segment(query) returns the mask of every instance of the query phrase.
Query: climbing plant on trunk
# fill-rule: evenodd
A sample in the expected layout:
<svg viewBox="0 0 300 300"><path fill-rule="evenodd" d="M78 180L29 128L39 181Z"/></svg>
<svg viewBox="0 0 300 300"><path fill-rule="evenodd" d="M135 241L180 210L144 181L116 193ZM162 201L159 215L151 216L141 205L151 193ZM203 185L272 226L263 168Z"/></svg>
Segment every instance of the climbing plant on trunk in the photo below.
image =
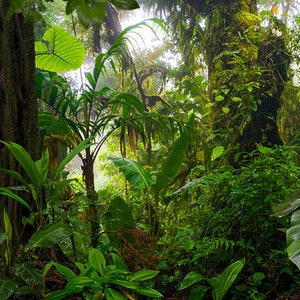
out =
<svg viewBox="0 0 300 300"><path fill-rule="evenodd" d="M207 16L208 24L206 32L207 36L207 44L206 49L210 88L210 99L212 123L212 128L217 137L217 142L221 143L228 148L232 145L228 152L227 161L234 165L238 164L241 152L252 152L259 143L268 146L278 145L282 144L277 125L277 113L280 106L280 97L287 79L287 72L289 65L289 58L284 39L284 27L275 26L270 18L271 24L267 29L260 26L262 19L258 15L255 1L235 1L228 6L224 1L212 1L209 12Z"/></svg>

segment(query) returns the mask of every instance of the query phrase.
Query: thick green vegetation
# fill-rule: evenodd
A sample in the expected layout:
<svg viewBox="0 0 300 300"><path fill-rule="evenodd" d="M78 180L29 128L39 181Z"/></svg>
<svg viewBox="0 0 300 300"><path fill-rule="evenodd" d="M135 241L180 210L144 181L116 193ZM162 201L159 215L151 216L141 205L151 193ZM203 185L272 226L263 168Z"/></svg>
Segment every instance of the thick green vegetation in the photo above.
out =
<svg viewBox="0 0 300 300"><path fill-rule="evenodd" d="M0 128L0 271L0 299L118 299L187 299L191 300L212 299L293 299L300 296L300 213L300 175L297 107L299 91L296 72L290 66L298 64L299 18L291 15L288 22L286 10L281 19L277 14L286 7L274 5L259 12L256 1L233 1L230 5L219 0L202 1L139 1L146 8L154 7L165 19L152 18L120 30L117 11L138 9L137 1L66 1L65 29L48 25L43 1L1 1L0 5L0 42L10 41L10 52L2 45L6 58L12 55L9 67L0 58L0 113L6 113ZM28 25L26 33L33 38L33 23L36 27L35 58L36 68L16 59L18 52L12 53L12 33L19 30L20 21ZM167 36L158 49L146 49L143 56L135 46L141 30L147 30L155 35L160 30ZM62 72L77 69L87 55L96 57L87 73L81 75L82 87L76 88ZM178 67L171 67L165 59L173 54L180 55ZM75 174L66 167L75 159L79 160L80 174ZM23 89L27 81L35 73L35 91ZM26 66L26 74L7 71L14 61L20 71ZM100 172L110 179L98 189L95 180L101 178ZM26 119L28 108L34 116L38 106L38 120ZM29 130L29 126L40 129L39 138L34 138L34 130ZM16 101L13 84L21 89ZM31 45L22 45L33 55L33 40ZM68 21L77 37L67 31ZM91 41L93 35L93 47L78 41ZM54 13L48 8L48 21ZM17 122L15 111L23 120ZM104 39L96 35L104 31ZM20 127L20 134L11 125ZM99 53L89 52L98 48Z"/></svg>

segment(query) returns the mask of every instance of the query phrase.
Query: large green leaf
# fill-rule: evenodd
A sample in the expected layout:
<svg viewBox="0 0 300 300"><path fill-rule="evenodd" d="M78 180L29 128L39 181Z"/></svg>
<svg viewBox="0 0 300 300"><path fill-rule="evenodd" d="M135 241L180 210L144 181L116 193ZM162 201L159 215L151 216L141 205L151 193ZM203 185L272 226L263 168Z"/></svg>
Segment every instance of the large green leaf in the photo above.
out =
<svg viewBox="0 0 300 300"><path fill-rule="evenodd" d="M117 270L118 269L128 272L130 272L127 269L126 263L124 261L120 256L112 252L111 255L113 261L113 265L115 265ZM111 275L111 272L110 273Z"/></svg>
<svg viewBox="0 0 300 300"><path fill-rule="evenodd" d="M69 237L72 233L72 232L69 227L65 224L61 222L58 222L43 229L33 234L29 241L28 242L25 248L27 250L33 249L39 247L44 247L48 248L52 247L56 244L58 244Z"/></svg>
<svg viewBox="0 0 300 300"><path fill-rule="evenodd" d="M70 293L68 294L72 294L81 292L86 287L93 287L95 286L95 282L91 278L84 276L76 276L78 277L71 278L68 282L65 289Z"/></svg>
<svg viewBox="0 0 300 300"><path fill-rule="evenodd" d="M76 0L68 0L66 6L66 14L70 14L75 10L76 10L79 5L85 2L86 1Z"/></svg>
<svg viewBox="0 0 300 300"><path fill-rule="evenodd" d="M281 217L283 217L289 214L297 209L300 205L300 192L298 191L293 193L283 202L281 202L273 206L273 212L272 216Z"/></svg>
<svg viewBox="0 0 300 300"><path fill-rule="evenodd" d="M292 215L291 220L291 227L287 230L286 234L287 244L287 250L289 258L300 270L300 210L296 210Z"/></svg>
<svg viewBox="0 0 300 300"><path fill-rule="evenodd" d="M190 143L191 139L191 131L194 126L194 114L191 114L188 119L187 125L186 126L179 137L175 142L171 151L163 163L160 171L157 176L156 183L152 186L157 196L159 192L166 187L179 172L185 157L186 151Z"/></svg>
<svg viewBox="0 0 300 300"><path fill-rule="evenodd" d="M12 170L11 170L0 168L0 172L4 173L17 180L25 186L24 190L26 189L27 183L25 179L21 176L21 174Z"/></svg>
<svg viewBox="0 0 300 300"><path fill-rule="evenodd" d="M221 275L206 280L213 288L213 296L214 300L222 300L224 296L227 292L244 266L245 262L245 258L237 261L233 263L224 270Z"/></svg>
<svg viewBox="0 0 300 300"><path fill-rule="evenodd" d="M273 212L272 216L282 217L286 216L292 212L291 221L291 226L287 229L286 233L287 249L288 256L291 261L300 269L300 208L299 210L300 202L300 192L298 191L291 194L285 201L275 205L273 208Z"/></svg>
<svg viewBox="0 0 300 300"><path fill-rule="evenodd" d="M106 230L108 231L112 231L122 229L133 229L135 224L132 214L131 210L125 202L121 197L115 197L110 203L107 213L105 214L106 226Z"/></svg>
<svg viewBox="0 0 300 300"><path fill-rule="evenodd" d="M211 156L211 160L213 161L217 159L219 157L224 153L224 147L222 146L216 146L213 150Z"/></svg>
<svg viewBox="0 0 300 300"><path fill-rule="evenodd" d="M33 186L34 186L35 192L36 194L40 192L45 181L45 180L47 173L47 169L45 169L45 164L47 163L48 157L48 153L46 152L45 151L44 156L41 160L44 162L39 162L35 163L32 159L28 152L20 145L12 142L3 142L2 140L3 145L4 143L10 151L21 165L30 179ZM41 169L38 168L42 166L43 168Z"/></svg>
<svg viewBox="0 0 300 300"><path fill-rule="evenodd" d="M160 271L150 270L141 270L136 272L131 276L130 276L129 280L132 281L144 281L152 278L156 276L159 272Z"/></svg>
<svg viewBox="0 0 300 300"><path fill-rule="evenodd" d="M77 14L79 9L79 8L85 4L90 7L91 7L96 4L103 4L103 5L108 2L110 2L116 7L120 9L127 10L132 10L140 7L139 6L136 0L98 0L94 1L90 0L67 0L66 9L66 13L69 14L76 10L77 10ZM105 16L105 9L104 12L98 12L102 18Z"/></svg>
<svg viewBox="0 0 300 300"><path fill-rule="evenodd" d="M68 280L75 277L76 276L74 272L69 268L65 266L58 263L52 262L51 263L54 267L55 265L55 267L61 275L63 275Z"/></svg>
<svg viewBox="0 0 300 300"><path fill-rule="evenodd" d="M206 278L202 275L194 271L191 271L186 275L181 283L180 288L178 289L182 290L185 289L198 282Z"/></svg>
<svg viewBox="0 0 300 300"><path fill-rule="evenodd" d="M50 300L56 300L65 299L70 295L68 291L65 289L60 289L62 290L57 290L46 295L45 298L45 299Z"/></svg>
<svg viewBox="0 0 300 300"><path fill-rule="evenodd" d="M82 151L87 148L91 146L92 144L89 143L90 141L93 137L89 137L91 138L86 139L83 141L70 152L57 167L55 171L54 179L60 178L59 177L62 171L65 167L67 163L68 163L77 155Z"/></svg>
<svg viewBox="0 0 300 300"><path fill-rule="evenodd" d="M202 300L204 297L206 293L206 292L209 288L210 287L203 285L201 285L194 288L190 291L188 296L188 300Z"/></svg>
<svg viewBox="0 0 300 300"><path fill-rule="evenodd" d="M43 287L44 283L44 277L40 269L36 267L35 263L28 261L23 262L25 263L20 263L17 265L13 267L13 272L15 277L21 279L22 279L23 283L24 281L28 287L34 287L38 290Z"/></svg>
<svg viewBox="0 0 300 300"><path fill-rule="evenodd" d="M126 288L129 289L136 290L138 287L139 286L135 283L131 282L127 280L113 278L110 278L106 279L105 283L113 285L121 286Z"/></svg>
<svg viewBox="0 0 300 300"><path fill-rule="evenodd" d="M74 70L80 67L84 61L85 54L85 50L83 45L77 40L75 36L70 35L67 31L61 28L49 28L45 33L43 37L43 42L35 42L36 62L36 67L42 69L54 72L63 72L67 71Z"/></svg>
<svg viewBox="0 0 300 300"><path fill-rule="evenodd" d="M111 232L122 231L128 229L135 229L135 223L134 219L132 215L132 211L121 197L115 197L110 203L107 213L104 215L105 219L105 231ZM125 239L131 243L135 242L134 236L130 234L124 233L123 236ZM118 243L120 241L116 237L114 233L107 233L110 240Z"/></svg>
<svg viewBox="0 0 300 300"><path fill-rule="evenodd" d="M105 275L106 261L104 255L98 249L92 248L89 253L89 261L92 266L96 272L97 271L101 276L103 276Z"/></svg>
<svg viewBox="0 0 300 300"><path fill-rule="evenodd" d="M25 200L24 200L17 195L13 193L13 192L6 188L0 188L0 194L1 194L5 196L9 197L15 200L21 204L29 210L32 211L32 210Z"/></svg>
<svg viewBox="0 0 300 300"><path fill-rule="evenodd" d="M14 281L8 278L4 278L6 279L0 279L0 295L2 300L8 299L18 288L18 284Z"/></svg>
<svg viewBox="0 0 300 300"><path fill-rule="evenodd" d="M42 187L44 184L48 175L49 167L48 169L49 161L49 155L48 148L44 153L40 160L36 161L35 164L38 171L39 169L40 178L39 182L40 186L37 188L42 188Z"/></svg>
<svg viewBox="0 0 300 300"><path fill-rule="evenodd" d="M11 251L12 245L12 233L13 233L12 229L12 225L8 215L5 208L4 207L3 215L5 232L6 234L6 238L7 244L6 242L5 256L7 265L10 267L11 263L11 259L12 255Z"/></svg>
<svg viewBox="0 0 300 300"><path fill-rule="evenodd" d="M92 23L96 25L96 26L100 26L103 21L103 19L105 16L106 10L105 3L98 3L101 1L90 3L89 3L85 1L78 6L77 7L77 14L79 19L83 26L87 27ZM67 9L71 10L72 9L67 7L66 9Z"/></svg>
<svg viewBox="0 0 300 300"><path fill-rule="evenodd" d="M133 10L139 8L139 4L134 0L111 0L110 2L116 7L120 9L127 10Z"/></svg>
<svg viewBox="0 0 300 300"><path fill-rule="evenodd" d="M135 290L139 293L148 297L154 298L158 298L160 299L164 296L161 293L154 289L150 288L147 288L139 287Z"/></svg>
<svg viewBox="0 0 300 300"><path fill-rule="evenodd" d="M8 245L11 244L12 240L12 226L8 215L6 211L5 206L3 212L3 216L4 222L5 232L7 235L7 243Z"/></svg>
<svg viewBox="0 0 300 300"><path fill-rule="evenodd" d="M107 300L124 300L128 299L128 298L119 293L115 290L111 288L105 288L104 290L105 296Z"/></svg>
<svg viewBox="0 0 300 300"><path fill-rule="evenodd" d="M125 177L132 186L138 188L143 188L151 186L153 183L153 181L150 173L145 170L141 165L134 161L124 158L114 157L110 157L107 159L110 159L114 164L114 165L118 166L120 171L124 174Z"/></svg>

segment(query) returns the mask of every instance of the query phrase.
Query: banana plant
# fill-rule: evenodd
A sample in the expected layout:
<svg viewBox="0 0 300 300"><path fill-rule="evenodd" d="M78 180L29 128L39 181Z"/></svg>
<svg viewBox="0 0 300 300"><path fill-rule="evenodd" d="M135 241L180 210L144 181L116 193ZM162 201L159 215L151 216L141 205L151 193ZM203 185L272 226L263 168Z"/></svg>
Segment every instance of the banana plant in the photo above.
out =
<svg viewBox="0 0 300 300"><path fill-rule="evenodd" d="M187 149L191 142L192 138L192 133L194 129L194 115L192 112L188 117L186 124L181 129L181 133L174 143L170 152L162 164L161 168L157 172L155 176L154 176L143 168L140 164L129 159L116 157L108 157L120 170L131 185L136 188L146 189L148 192L144 194L148 195L148 212L149 214L148 219L150 232L153 237L158 234L160 225L164 217L163 213L160 221L158 218L158 210L160 205L165 205L164 211L166 211L168 203L164 203L163 199L164 199L169 185L180 171L186 154ZM149 192L151 193L152 197L149 197ZM153 198L154 203L151 202Z"/></svg>

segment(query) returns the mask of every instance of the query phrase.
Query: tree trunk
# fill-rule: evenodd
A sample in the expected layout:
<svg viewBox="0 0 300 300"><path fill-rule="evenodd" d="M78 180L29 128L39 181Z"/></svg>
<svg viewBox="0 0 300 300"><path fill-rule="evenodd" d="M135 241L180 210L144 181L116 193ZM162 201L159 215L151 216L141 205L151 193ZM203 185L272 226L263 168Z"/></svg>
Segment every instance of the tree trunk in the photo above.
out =
<svg viewBox="0 0 300 300"><path fill-rule="evenodd" d="M260 21L256 9L256 1L243 1L239 0L231 1L230 5L225 0L216 0L211 3L207 12L208 24L206 32L206 51L208 67L210 88L210 100L212 107L212 128L220 144L224 146L227 151L227 164L238 165L242 152L251 152L260 143L267 146L280 145L282 141L279 135L276 120L278 110L280 106L280 97L287 79L287 70L289 66L289 57L286 53L286 49L283 38L272 33L272 29L264 29L260 27Z"/></svg>
<svg viewBox="0 0 300 300"><path fill-rule="evenodd" d="M34 160L39 158L40 150L38 120L38 113L37 98L35 92L35 64L33 24L30 22L26 22L21 14L15 14L8 20L5 18L10 2L9 0L2 0L0 3L0 107L0 140L7 141L11 141L22 145L30 154ZM12 199L7 199L0 196L0 217L1 231L4 232L3 225L3 209L6 208L13 228L13 237L14 245L17 245L19 241L27 238L21 236L22 222L22 217L28 215L28 211ZM21 172L20 167L3 144L0 144L0 168L5 168ZM5 187L10 186L19 185L19 183L0 172L0 185ZM35 209L34 204L30 199L26 199L33 209Z"/></svg>
<svg viewBox="0 0 300 300"><path fill-rule="evenodd" d="M98 220L98 195L95 189L94 182L94 159L91 153L91 149L87 147L86 152L86 156L83 162L82 170L83 176L83 180L84 180L87 193L89 220L91 231L90 237L91 239L91 246L95 248L98 244L99 232L100 228L100 224Z"/></svg>
<svg viewBox="0 0 300 300"><path fill-rule="evenodd" d="M202 1L187 0L188 4L194 8L198 13L206 16L207 20L205 35L206 61L208 66L210 93L211 117L211 127L216 137L216 141L227 150L227 164L238 165L243 152L251 152L260 143L267 146L279 145L282 143L276 122L278 110L280 106L280 97L287 79L287 72L289 65L289 58L283 38L275 33L277 28L261 28L260 19L257 14L257 0L235 0L230 2L223 0L214 0L205 5Z"/></svg>
<svg viewBox="0 0 300 300"><path fill-rule="evenodd" d="M259 101L257 111L252 114L252 118L245 128L239 140L241 148L241 151L251 152L259 142L260 143L266 146L281 145L282 141L279 132L277 122L277 113L280 107L280 98L284 88L285 82L288 80L287 73L290 61L290 57L287 53L283 37L274 35L270 32L260 44L258 51L257 63L264 71L260 79L260 86L256 91L255 96Z"/></svg>

